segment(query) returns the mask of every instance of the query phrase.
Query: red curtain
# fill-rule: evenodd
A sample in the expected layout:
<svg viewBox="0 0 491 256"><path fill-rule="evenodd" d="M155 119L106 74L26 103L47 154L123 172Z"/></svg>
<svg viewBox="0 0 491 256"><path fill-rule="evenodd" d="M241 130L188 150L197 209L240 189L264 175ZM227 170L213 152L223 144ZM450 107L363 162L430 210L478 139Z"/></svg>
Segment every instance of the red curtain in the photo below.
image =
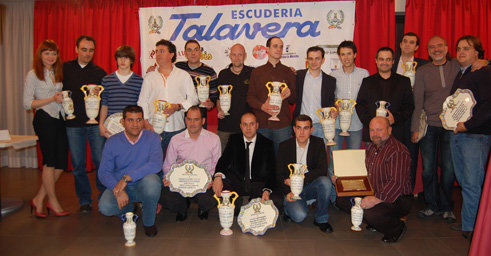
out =
<svg viewBox="0 0 491 256"><path fill-rule="evenodd" d="M488 162L487 174L486 175L485 182L483 187L481 199L473 236L471 246L469 253L470 256L488 255L491 251L491 189L491 157Z"/></svg>
<svg viewBox="0 0 491 256"><path fill-rule="evenodd" d="M447 41L450 55L455 57L456 49L455 44L459 37L470 34L478 37L482 40L483 46L486 51L485 56L490 57L491 43L491 19L488 18L491 11L491 1L487 0L406 0L405 28L405 32L414 32L418 34L421 42L420 47L416 55L426 59L428 58L427 43L430 38L435 35L440 35Z"/></svg>

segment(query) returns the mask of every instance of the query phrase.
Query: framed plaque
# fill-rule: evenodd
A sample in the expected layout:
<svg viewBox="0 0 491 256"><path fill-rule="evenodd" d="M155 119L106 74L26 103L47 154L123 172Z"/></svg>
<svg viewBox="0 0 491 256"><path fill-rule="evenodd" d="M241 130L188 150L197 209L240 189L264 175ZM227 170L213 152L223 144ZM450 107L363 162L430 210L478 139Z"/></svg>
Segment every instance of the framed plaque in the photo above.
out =
<svg viewBox="0 0 491 256"><path fill-rule="evenodd" d="M441 121L444 128L448 130L453 130L457 127L457 123L462 122L469 120L472 116L472 108L476 105L476 101L471 90L467 89L457 89L453 95L448 96L443 104L443 110L440 116Z"/></svg>
<svg viewBox="0 0 491 256"><path fill-rule="evenodd" d="M166 174L166 179L170 181L170 185L169 187L170 191L176 192L180 193L183 197L192 197L199 193L203 193L206 192L208 183L211 183L212 179L211 176L206 167L199 164L193 160L186 160L178 164L172 165L171 170Z"/></svg>
<svg viewBox="0 0 491 256"><path fill-rule="evenodd" d="M106 118L105 123L104 121L104 126L111 134L111 136L123 131L124 131L124 126L123 126L121 121L123 117L122 111L118 113L115 113Z"/></svg>
<svg viewBox="0 0 491 256"><path fill-rule="evenodd" d="M348 150L333 150L333 160L334 174L337 178L335 185L338 196L355 196L372 195L374 194L372 186L367 176L367 170L365 164L365 149L350 149Z"/></svg>
<svg viewBox="0 0 491 256"><path fill-rule="evenodd" d="M242 232L245 233L249 232L255 236L264 235L267 230L275 227L278 218L279 212L271 200L261 203L261 198L255 198L246 205L242 206L237 220L238 224L241 228Z"/></svg>

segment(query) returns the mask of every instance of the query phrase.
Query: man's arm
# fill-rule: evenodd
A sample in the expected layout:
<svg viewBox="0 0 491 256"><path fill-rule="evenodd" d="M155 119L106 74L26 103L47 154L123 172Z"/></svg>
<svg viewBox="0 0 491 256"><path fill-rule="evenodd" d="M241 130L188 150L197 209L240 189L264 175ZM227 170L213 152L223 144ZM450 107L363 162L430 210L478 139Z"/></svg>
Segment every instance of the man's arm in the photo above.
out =
<svg viewBox="0 0 491 256"><path fill-rule="evenodd" d="M165 176L170 170L172 165L176 163L178 155L177 150L175 143L175 136L172 138L171 138L170 142L166 151L166 156L163 165L162 169L165 177Z"/></svg>
<svg viewBox="0 0 491 256"><path fill-rule="evenodd" d="M424 92L425 88L424 75L420 72L416 72L416 74L413 94L414 100L414 110L412 115L411 128L411 132L414 133L414 132L418 133L419 129L419 123L420 116L423 110L424 98ZM412 143L415 143L414 139Z"/></svg>
<svg viewBox="0 0 491 256"><path fill-rule="evenodd" d="M186 111L192 106L197 105L199 102L195 87L191 78L191 76L183 76L183 80L184 88L186 95L186 99L182 102L181 103L183 107Z"/></svg>
<svg viewBox="0 0 491 256"><path fill-rule="evenodd" d="M297 99L296 79L295 73L291 70L290 69L287 73L288 78L287 79L289 88L291 93L287 100L289 104L293 104L296 103Z"/></svg>
<svg viewBox="0 0 491 256"><path fill-rule="evenodd" d="M217 101L219 96L218 87L219 83L218 82L218 77L215 71L214 70L212 76L211 74L211 79L209 83L209 97L212 102L216 105L216 101Z"/></svg>
<svg viewBox="0 0 491 256"><path fill-rule="evenodd" d="M409 171L411 160L408 152L404 151L397 151L392 153L389 157L387 157L385 162L388 178L389 176L388 180L383 187L379 192L379 199L385 201L390 202L394 202L403 192L404 184L408 181L404 180L409 177Z"/></svg>
<svg viewBox="0 0 491 256"><path fill-rule="evenodd" d="M253 70L250 77L250 83L248 87L247 98L246 100L250 107L256 110L261 110L261 107L264 102L259 101L257 97L258 91L257 87L262 85L258 85L256 70Z"/></svg>
<svg viewBox="0 0 491 256"><path fill-rule="evenodd" d="M311 150L313 152L307 152L307 158L309 158L309 154L313 154L313 158L312 160L316 163L310 169L307 165L309 172L305 176L304 184L310 184L312 181L321 176L328 176L330 179L330 175L328 174L327 157L326 149L322 140L314 140L313 140L311 136L311 144L315 141L315 145L312 145ZM316 143L320 141L322 143Z"/></svg>
<svg viewBox="0 0 491 256"><path fill-rule="evenodd" d="M369 78L364 78L360 87L360 89L358 93L356 101L357 103L355 107L358 116L360 120L363 124L364 128L368 128L368 125L371 119L372 117L373 119L375 113L371 114L369 113L369 109L368 104L371 102L368 102L369 100L368 96L370 92L369 91L368 86L369 88Z"/></svg>
<svg viewBox="0 0 491 256"><path fill-rule="evenodd" d="M403 93L401 108L393 113L394 117L394 124L396 124L400 122L403 122L408 119L411 118L414 108L414 99L410 83L410 79L404 76L401 82L403 91L400 93Z"/></svg>
<svg viewBox="0 0 491 256"><path fill-rule="evenodd" d="M107 189L113 190L116 185L120 181L115 178L112 174L115 168L115 160L113 154L113 147L117 145L112 144L114 140L108 140L105 145L102 154L101 160L97 174L100 181Z"/></svg>
<svg viewBox="0 0 491 256"><path fill-rule="evenodd" d="M288 157L288 150L289 150L287 142L286 141L282 143L280 143L276 160L276 176L278 188L286 195L290 192L290 186L285 184L285 180L289 180L289 173L288 164L290 163Z"/></svg>
<svg viewBox="0 0 491 256"><path fill-rule="evenodd" d="M472 117L464 123L465 129L470 130L479 127L490 120L491 120L491 87L488 85L491 80L491 68L487 68L487 69L479 71L474 75L472 81L475 85L476 89L474 90L478 92L479 95L474 95L478 103L474 108Z"/></svg>
<svg viewBox="0 0 491 256"><path fill-rule="evenodd" d="M152 75L148 74L147 74L145 79L143 81L138 101L137 100L137 105L141 107L143 109L145 120L147 121L149 120L150 112L148 108L149 102L151 98L152 90L152 86L150 80Z"/></svg>
<svg viewBox="0 0 491 256"><path fill-rule="evenodd" d="M212 142L209 149L211 154L211 164L209 172L210 172L211 176L213 176L215 172L215 168L219 159L220 159L221 153L221 144L218 136L217 136L213 134L215 139Z"/></svg>

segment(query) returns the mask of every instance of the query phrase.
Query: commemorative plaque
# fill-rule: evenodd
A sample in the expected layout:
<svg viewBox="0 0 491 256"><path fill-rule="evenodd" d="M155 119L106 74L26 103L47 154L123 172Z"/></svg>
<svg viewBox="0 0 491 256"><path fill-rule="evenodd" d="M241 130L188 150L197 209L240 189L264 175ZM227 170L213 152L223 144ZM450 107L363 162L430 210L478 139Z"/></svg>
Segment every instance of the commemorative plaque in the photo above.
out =
<svg viewBox="0 0 491 256"><path fill-rule="evenodd" d="M476 101L474 97L472 92L468 89L457 89L453 95L448 96L443 104L443 110L440 116L441 121L444 128L448 130L453 130L457 127L457 123L461 122L465 122L472 117L472 108L476 105Z"/></svg>
<svg viewBox="0 0 491 256"><path fill-rule="evenodd" d="M114 135L120 132L124 131L124 127L122 124L122 120L123 116L122 112L117 113L111 114L109 117L108 116L104 122L104 126L111 134L110 136Z"/></svg>
<svg viewBox="0 0 491 256"><path fill-rule="evenodd" d="M351 196L372 195L374 194L373 189L367 177L367 170L365 164L365 149L350 149L348 150L333 150L333 160L334 174L337 178L335 185L338 196Z"/></svg>
<svg viewBox="0 0 491 256"><path fill-rule="evenodd" d="M178 164L172 165L171 170L166 174L166 179L170 181L170 185L169 187L170 191L176 192L180 193L183 197L192 197L199 193L204 193L207 189L207 184L212 182L211 176L206 167L199 164L195 161L191 160L186 160Z"/></svg>
<svg viewBox="0 0 491 256"><path fill-rule="evenodd" d="M245 233L249 232L255 236L264 235L267 230L275 227L278 218L279 212L271 200L261 203L261 198L255 198L246 205L242 206L237 220L238 224L241 228L242 232Z"/></svg>

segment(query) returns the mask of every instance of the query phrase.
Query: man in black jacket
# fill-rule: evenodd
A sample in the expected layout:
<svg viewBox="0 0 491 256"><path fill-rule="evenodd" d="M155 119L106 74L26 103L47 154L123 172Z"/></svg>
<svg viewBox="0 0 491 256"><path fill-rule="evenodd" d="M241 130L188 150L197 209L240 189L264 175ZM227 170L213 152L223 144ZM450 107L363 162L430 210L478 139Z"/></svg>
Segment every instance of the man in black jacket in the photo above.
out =
<svg viewBox="0 0 491 256"><path fill-rule="evenodd" d="M257 132L259 125L254 114L249 112L242 115L240 126L242 133L232 134L229 138L226 147L216 165L213 186L213 190L219 197L223 188L237 192L239 197L236 203L236 214L239 212L242 201L242 196L248 196L252 199L260 196L263 201L272 200L277 207L281 209L282 203L282 198L279 191L272 191L275 187L275 158L273 142Z"/></svg>
<svg viewBox="0 0 491 256"><path fill-rule="evenodd" d="M319 227L321 231L328 233L334 232L331 226L328 222L329 216L328 211L330 193L332 188L332 184L331 180L328 176L327 163L327 154L323 140L315 136L311 136L314 129L311 118L305 115L298 115L294 121L294 128L295 137L281 143L277 155L277 179L281 189L286 196L284 201L285 217L286 221L290 219L298 223L303 221L306 217L308 213L307 200L316 199L317 203L314 224ZM295 199L290 187L291 186L290 171L288 167L292 163L303 164L307 165L304 175L303 191L299 195L301 199Z"/></svg>

